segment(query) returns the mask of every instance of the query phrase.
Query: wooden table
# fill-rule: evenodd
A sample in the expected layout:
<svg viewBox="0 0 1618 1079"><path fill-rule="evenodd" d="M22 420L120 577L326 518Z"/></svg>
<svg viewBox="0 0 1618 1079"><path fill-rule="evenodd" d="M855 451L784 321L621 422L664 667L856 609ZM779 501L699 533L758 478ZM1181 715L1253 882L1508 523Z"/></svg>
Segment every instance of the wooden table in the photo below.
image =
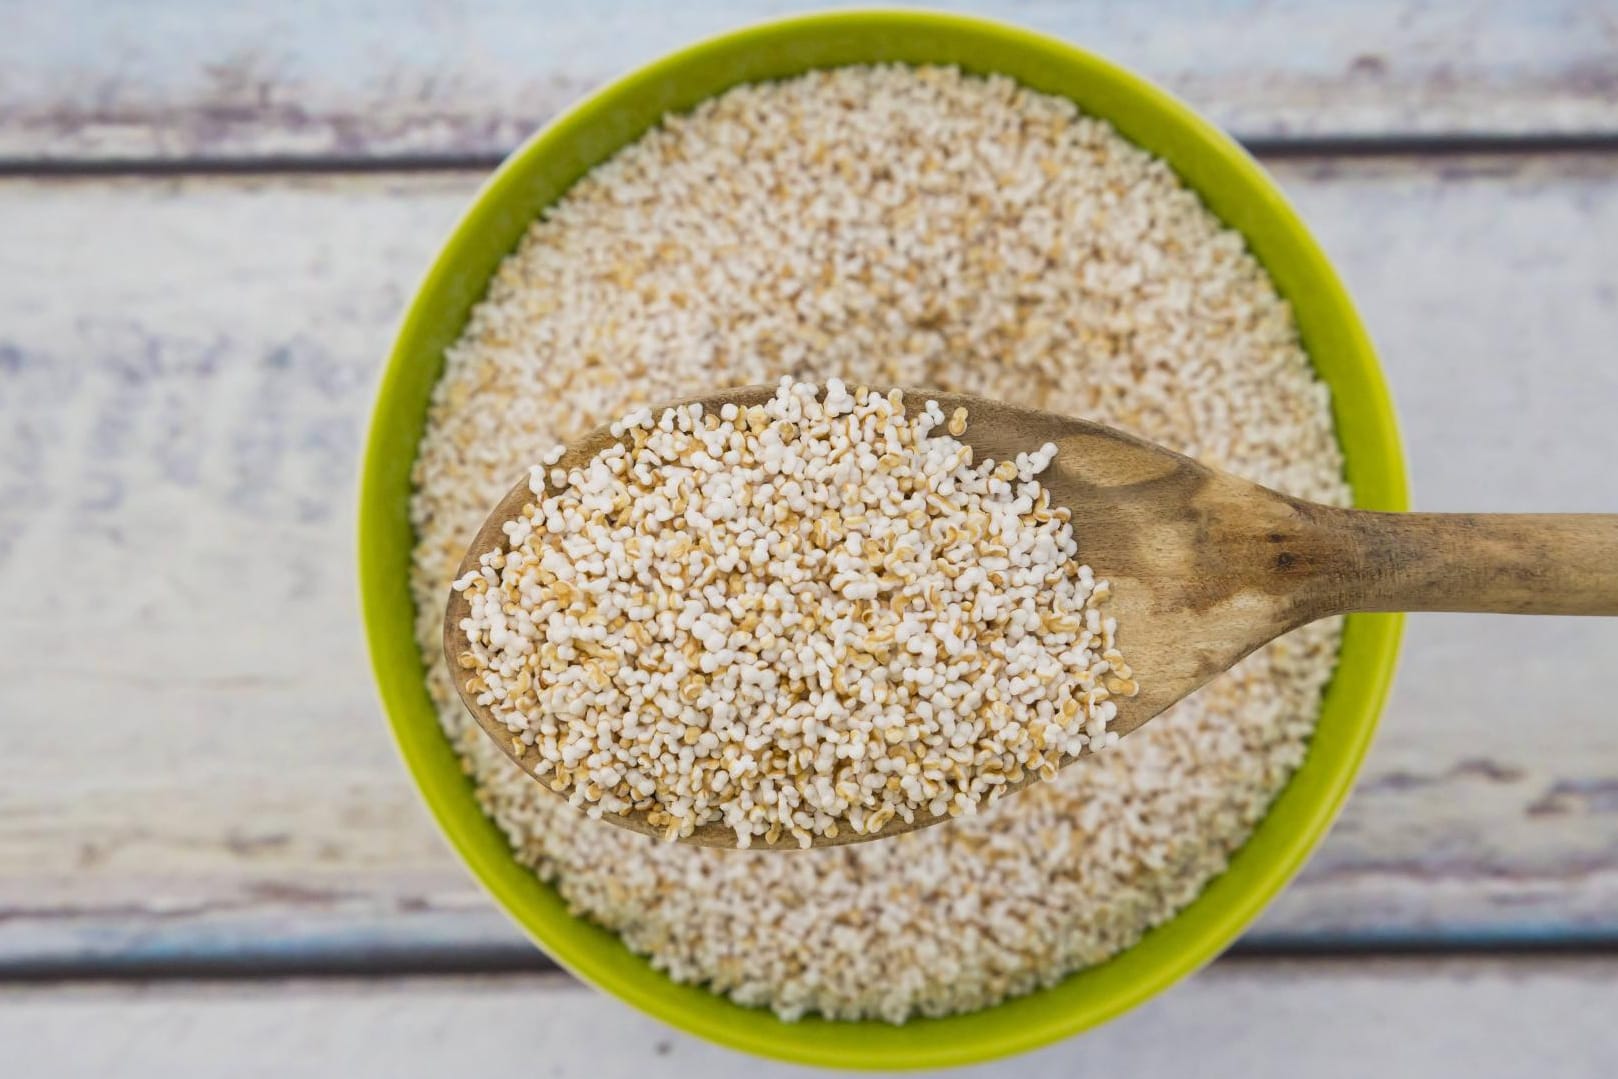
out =
<svg viewBox="0 0 1618 1079"><path fill-rule="evenodd" d="M691 38L794 6L737 0L353 4L336 11L310 5L4 0L0 51L0 585L8 599L0 636L0 1038L7 1074L267 1075L488 1073L757 1075L753 1061L687 1039L569 982L520 939L437 837L392 751L368 681L351 573L356 458L374 379L400 307L436 245L491 165L521 136L590 86ZM967 3L1097 48L1175 89L1254 147L1300 208L1360 299L1402 411L1418 504L1432 510L1618 510L1618 14L1610 0L1468 3L1410 0L1175 0L1157 4ZM1111 1027L987 1072L1010 1074L1609 1075L1618 1056L1618 621L1412 618L1401 678L1365 774L1341 821L1297 883L1215 968Z"/></svg>

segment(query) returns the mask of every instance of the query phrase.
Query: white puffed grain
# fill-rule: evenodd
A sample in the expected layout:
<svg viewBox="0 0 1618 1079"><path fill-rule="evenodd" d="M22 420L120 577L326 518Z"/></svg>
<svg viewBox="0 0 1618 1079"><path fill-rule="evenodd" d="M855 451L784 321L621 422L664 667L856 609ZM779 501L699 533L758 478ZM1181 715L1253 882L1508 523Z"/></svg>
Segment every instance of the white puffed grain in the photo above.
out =
<svg viewBox="0 0 1618 1079"><path fill-rule="evenodd" d="M467 542L487 511L545 450L644 404L793 375L961 391L1109 423L1294 495L1342 505L1347 497L1325 389L1312 375L1289 311L1258 264L1166 167L1060 99L945 69L845 68L730 92L653 131L581 180L502 265L446 360L415 469L413 586L430 689L483 802L518 854L577 911L616 932L671 976L783 1014L902 1019L977 1009L1107 958L1190 902L1243 842L1303 756L1338 644L1336 623L1315 623L1262 650L1106 753L976 815L888 841L775 856L672 846L579 816L512 764L460 707L440 646L444 596Z"/></svg>

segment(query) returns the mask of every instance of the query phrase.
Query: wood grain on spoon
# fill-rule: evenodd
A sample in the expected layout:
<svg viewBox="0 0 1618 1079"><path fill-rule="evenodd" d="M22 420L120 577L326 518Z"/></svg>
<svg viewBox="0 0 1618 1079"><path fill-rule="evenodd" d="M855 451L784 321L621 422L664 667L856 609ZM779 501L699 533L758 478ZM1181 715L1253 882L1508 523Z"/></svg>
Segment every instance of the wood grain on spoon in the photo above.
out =
<svg viewBox="0 0 1618 1079"><path fill-rule="evenodd" d="M1007 458L1054 442L1059 454L1039 479L1055 504L1070 508L1079 559L1113 584L1108 609L1141 690L1133 698L1114 700L1119 710L1108 728L1127 735L1275 637L1325 616L1366 611L1446 611L1594 615L1618 615L1618 515L1493 515L1388 513L1341 509L1300 500L1207 467L1175 452L1098 424L960 394L906 389L907 414L936 399L947 415L959 406L968 409L967 441L978 460ZM444 625L444 648L463 700L477 721L512 759L532 774L541 759L466 691L456 658L466 645L460 622L470 614L466 597L452 590ZM507 542L501 526L534 499L524 476L496 506L472 542L456 577L476 568L480 555ZM580 467L616 440L605 426L570 444L558 467ZM896 817L877 833L814 837L817 847L876 839L948 819L920 815L911 823ZM700 397L706 409L763 404L776 388L756 385ZM682 841L734 848L735 832L712 822ZM663 830L636 816L608 815L602 819L655 836ZM796 848L790 835L774 846ZM1031 774L1011 791L1036 780Z"/></svg>

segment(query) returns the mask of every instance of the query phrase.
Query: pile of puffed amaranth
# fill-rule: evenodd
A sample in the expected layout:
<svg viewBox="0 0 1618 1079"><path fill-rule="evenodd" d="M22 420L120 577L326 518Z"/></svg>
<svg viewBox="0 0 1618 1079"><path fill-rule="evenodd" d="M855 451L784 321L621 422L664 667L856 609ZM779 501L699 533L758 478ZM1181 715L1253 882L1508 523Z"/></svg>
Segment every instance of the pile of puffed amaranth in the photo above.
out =
<svg viewBox="0 0 1618 1079"><path fill-rule="evenodd" d="M459 661L466 688L511 733L513 750L556 790L592 816L633 815L673 840L712 822L734 832L737 847L789 838L806 849L816 837L876 834L891 821L968 815L1033 775L1049 780L1068 756L1116 743L1113 695L1132 696L1137 688L1101 606L1110 588L1079 561L1068 509L1053 505L1037 477L1057 453L1051 443L1005 461L973 461L964 406L947 418L934 399L908 416L903 393L783 381L769 401L751 406L639 408L610 427L616 441L576 468L533 466L528 489L536 498L502 526L505 537L454 585L469 601Z"/></svg>
<svg viewBox="0 0 1618 1079"><path fill-rule="evenodd" d="M1288 310L1259 266L1164 166L1059 99L941 69L849 68L733 91L649 134L583 179L504 263L447 360L417 464L415 589L432 691L488 809L518 853L585 915L613 929L671 975L782 1013L900 1019L980 1008L1108 957L1184 906L1221 870L1302 758L1336 653L1338 626L1322 622L1287 636L1107 751L978 815L887 841L772 856L668 845L584 817L517 769L464 713L439 646L445 597L466 545L489 509L545 450L641 405L789 375L964 391L1113 424L1274 488L1330 503L1347 502L1325 389L1312 375Z"/></svg>

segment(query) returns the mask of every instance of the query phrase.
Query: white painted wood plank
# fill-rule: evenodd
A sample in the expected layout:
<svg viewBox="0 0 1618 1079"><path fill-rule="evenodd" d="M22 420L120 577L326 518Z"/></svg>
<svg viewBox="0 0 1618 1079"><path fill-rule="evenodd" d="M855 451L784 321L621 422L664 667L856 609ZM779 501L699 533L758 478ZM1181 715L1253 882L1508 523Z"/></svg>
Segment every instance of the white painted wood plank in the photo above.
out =
<svg viewBox="0 0 1618 1079"><path fill-rule="evenodd" d="M32 239L0 254L0 581L19 590L0 631L0 944L0 954L28 962L64 955L139 956L159 961L251 945L296 962L307 949L384 947L387 939L466 944L463 926L505 942L515 937L450 860L403 777L368 679L352 580L355 465L369 396L399 308L475 177L417 181L22 184L3 188L0 232ZM36 567L64 555L60 538L78 526L100 551L68 595L44 588ZM93 717L98 741L75 747L54 721Z"/></svg>
<svg viewBox="0 0 1618 1079"><path fill-rule="evenodd" d="M350 570L354 466L373 380L407 290L479 176L0 182L0 364L0 585L9 603L0 627L0 965L238 960L297 962L524 947L443 848L414 799L376 712L358 628ZM1437 509L1614 509L1618 504L1609 415L1618 414L1618 269L1608 244L1618 227L1618 158L1283 163L1277 170L1357 289L1403 408L1420 504ZM1254 933L1267 941L1618 934L1618 740L1608 672L1618 645L1617 622L1413 618L1403 675L1361 788L1318 857ZM40 566L74 561L74 587L50 588ZM1517 746L1498 741L1499 728L1526 717L1533 735Z"/></svg>
<svg viewBox="0 0 1618 1079"><path fill-rule="evenodd" d="M719 0L674 4L645 0L538 4L508 0L470 5L458 2L217 4L202 0L60 0L47 4L9 0L0 42L0 157L55 160L229 158L273 155L361 157L502 153L542 121L593 86L694 39L803 7L790 0ZM1369 0L1347 5L1308 0L1180 0L1147 4L1044 0L960 0L938 6L1002 18L1061 36L1124 62L1178 92L1243 137L1618 132L1618 17L1607 0Z"/></svg>
<svg viewBox="0 0 1618 1079"><path fill-rule="evenodd" d="M1618 226L1618 159L1563 157L1534 161L1466 160L1416 167L1404 162L1298 163L1281 167L1280 177L1344 274L1380 347L1405 434L1416 507L1439 511L1618 511L1618 471L1610 466L1618 441L1611 419L1618 409L1618 261L1598 232ZM1618 620L1427 615L1410 617L1404 663L1365 776L1322 856L1261 924L1261 930L1463 937L1541 931L1611 933L1618 929L1618 712L1611 689L1611 663L1618 654ZM1525 732L1516 745L1501 738L1507 723Z"/></svg>
<svg viewBox="0 0 1618 1079"><path fill-rule="evenodd" d="M0 989L0 1041L18 1075L145 1077L335 1075L355 1077L530 1074L635 1079L648 1075L746 1079L811 1075L809 1069L763 1062L693 1039L554 975L481 978L37 987ZM1618 1042L1610 1017L1618 1001L1618 960L1500 962L1473 960L1220 964L1107 1026L1024 1056L942 1074L980 1079L1125 1075L1337 1079L1424 1079L1442 1075L1486 1079L1539 1075L1570 1079L1608 1077Z"/></svg>

